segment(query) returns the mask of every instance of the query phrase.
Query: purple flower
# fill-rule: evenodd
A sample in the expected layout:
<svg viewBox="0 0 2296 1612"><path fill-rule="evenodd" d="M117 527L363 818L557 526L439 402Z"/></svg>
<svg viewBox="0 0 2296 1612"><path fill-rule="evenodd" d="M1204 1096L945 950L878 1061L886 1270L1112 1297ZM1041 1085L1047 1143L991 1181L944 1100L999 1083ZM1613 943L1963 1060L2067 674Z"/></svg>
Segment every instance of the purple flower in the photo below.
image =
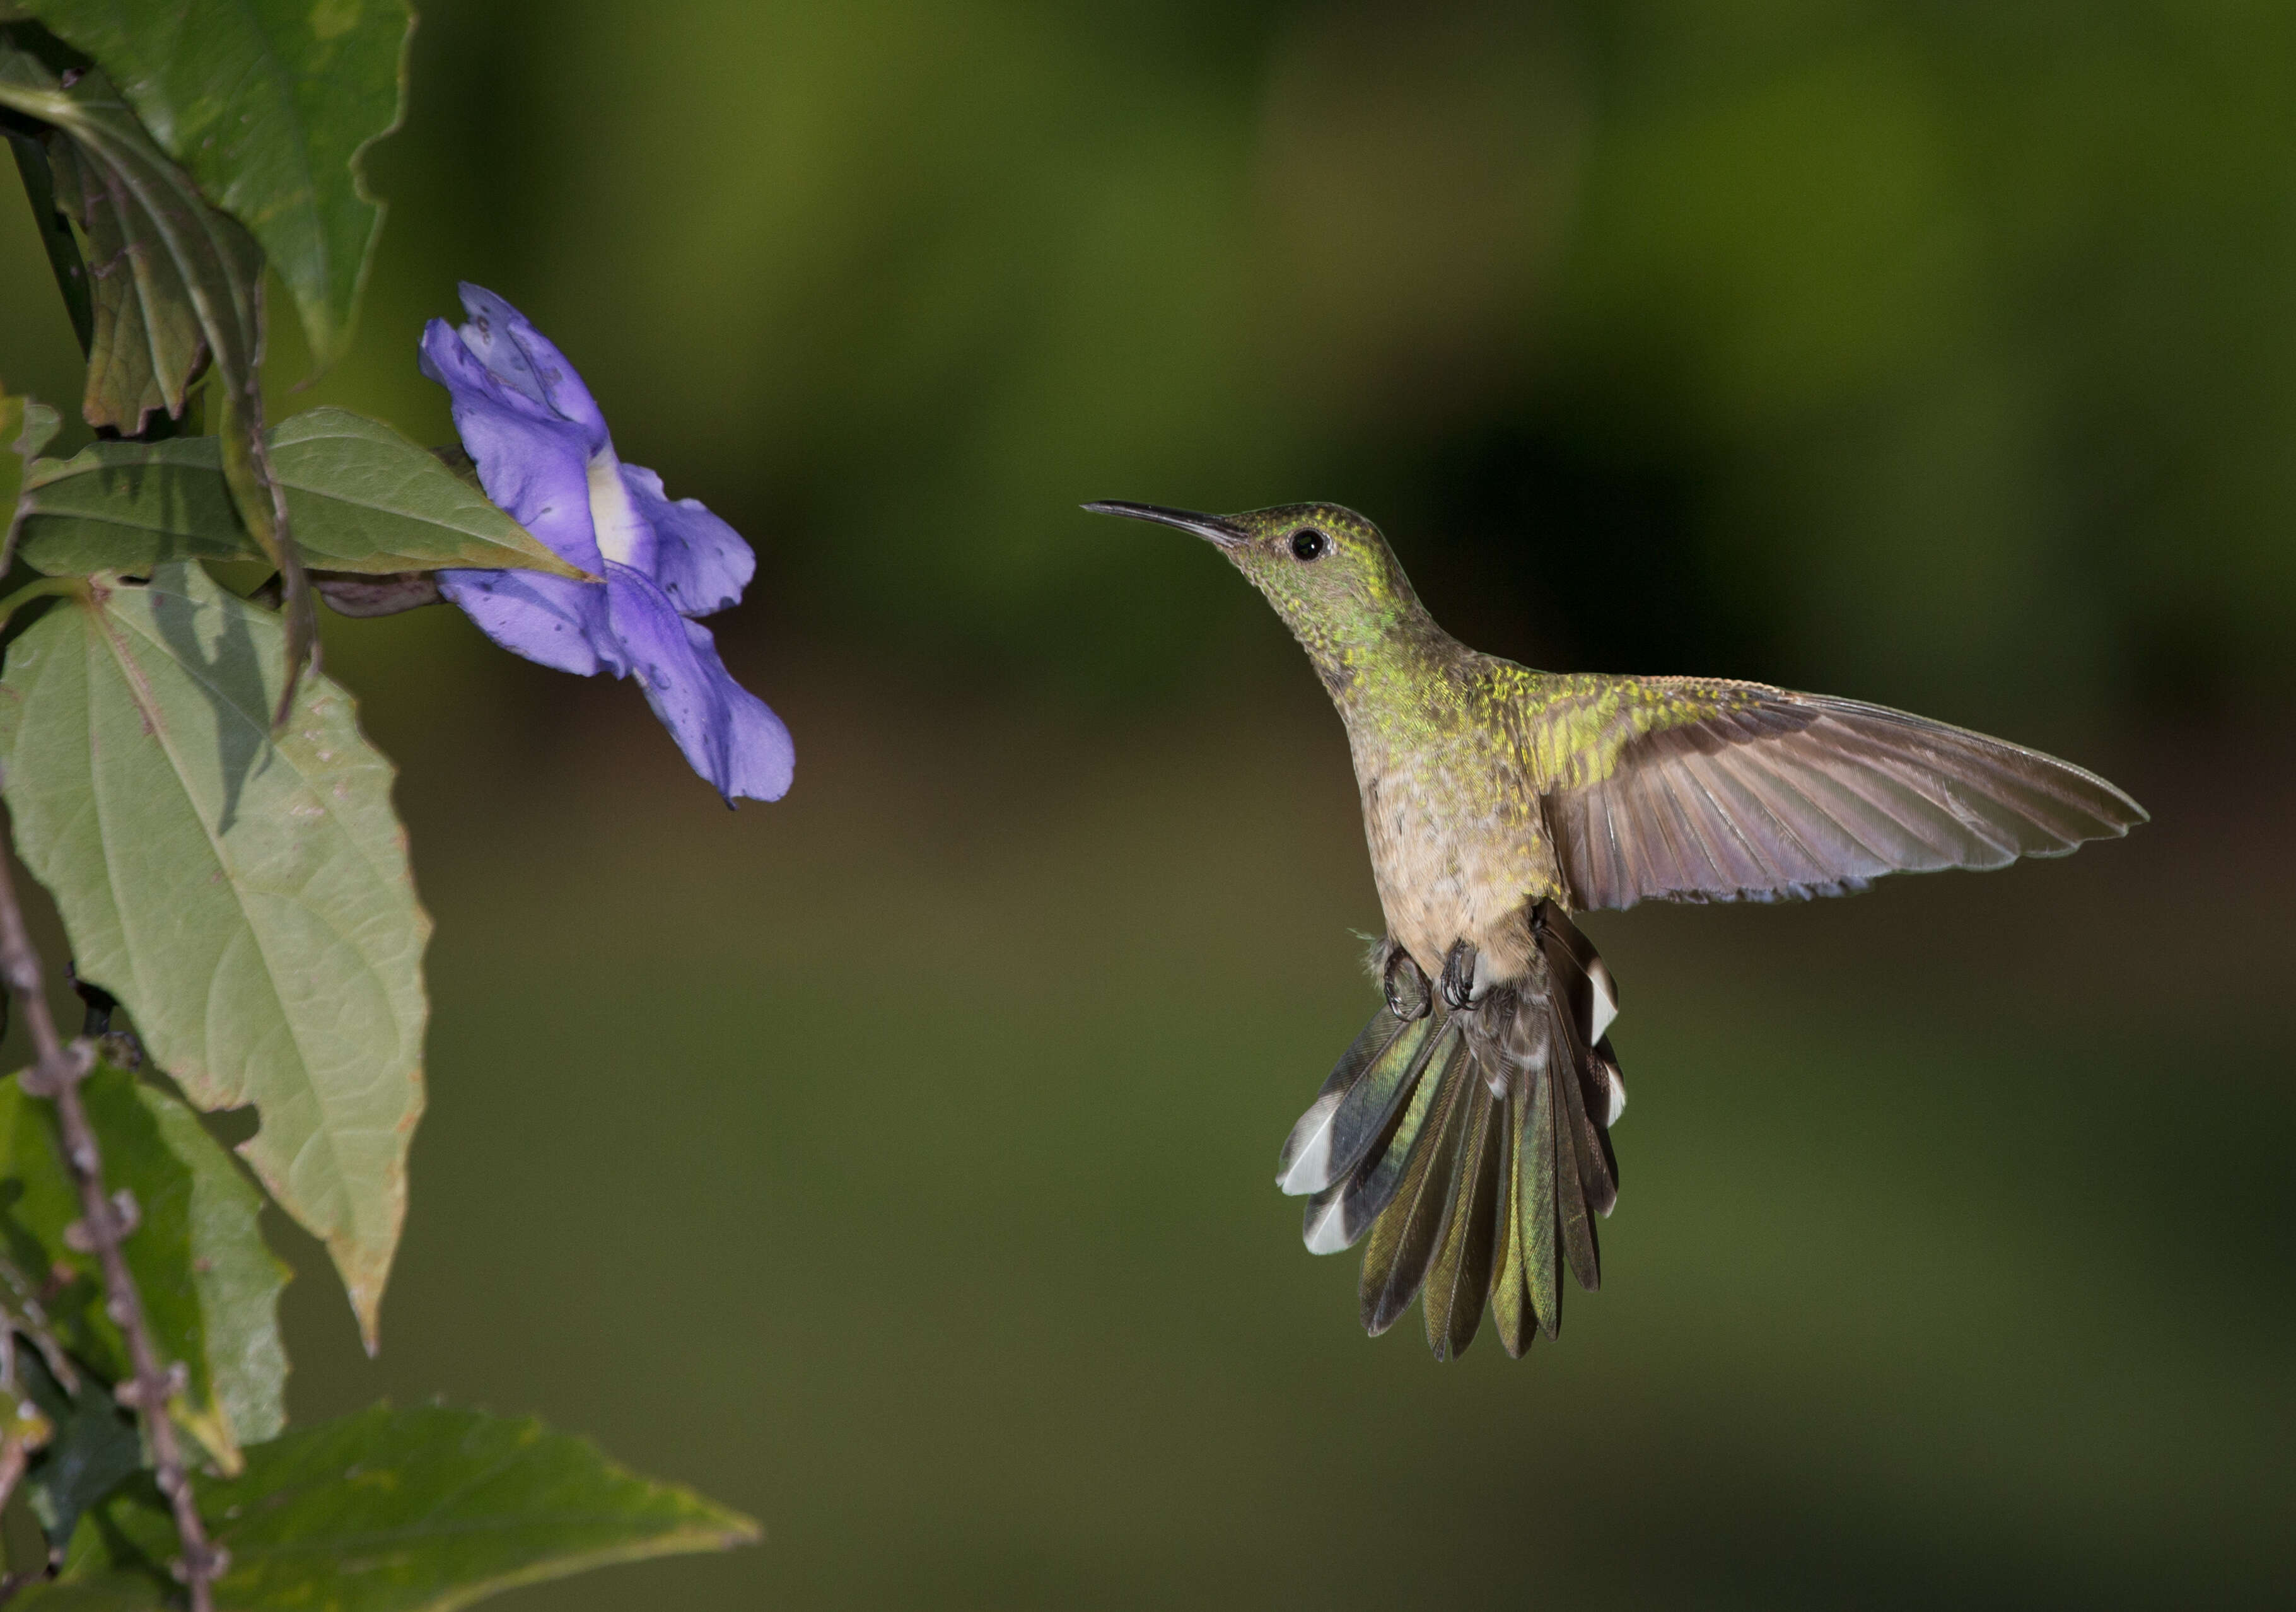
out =
<svg viewBox="0 0 2296 1612"><path fill-rule="evenodd" d="M520 312L494 293L465 283L459 289L470 322L456 329L433 318L422 337L421 370L450 391L454 423L488 495L563 560L604 580L591 583L521 570L447 570L438 574L441 591L498 645L537 663L579 675L633 676L693 768L727 798L779 799L791 785L792 742L779 717L726 673L709 631L693 621L737 603L754 570L754 555L739 535L695 499L669 500L654 472L619 462L603 417L572 366Z"/></svg>

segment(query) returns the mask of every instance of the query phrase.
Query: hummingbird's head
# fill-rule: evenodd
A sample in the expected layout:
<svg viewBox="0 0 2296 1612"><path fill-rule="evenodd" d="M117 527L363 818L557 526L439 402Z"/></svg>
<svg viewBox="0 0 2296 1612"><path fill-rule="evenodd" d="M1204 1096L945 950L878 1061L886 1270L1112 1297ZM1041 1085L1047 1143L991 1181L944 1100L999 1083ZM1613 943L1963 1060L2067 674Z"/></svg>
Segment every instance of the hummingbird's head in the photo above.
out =
<svg viewBox="0 0 2296 1612"><path fill-rule="evenodd" d="M1085 510L1157 522L1193 533L1213 543L1267 596L1330 683L1344 682L1357 656L1377 650L1398 628L1424 613L1382 534L1368 519L1342 506L1322 503L1296 504L1226 515L1211 515L1119 500L1083 505Z"/></svg>

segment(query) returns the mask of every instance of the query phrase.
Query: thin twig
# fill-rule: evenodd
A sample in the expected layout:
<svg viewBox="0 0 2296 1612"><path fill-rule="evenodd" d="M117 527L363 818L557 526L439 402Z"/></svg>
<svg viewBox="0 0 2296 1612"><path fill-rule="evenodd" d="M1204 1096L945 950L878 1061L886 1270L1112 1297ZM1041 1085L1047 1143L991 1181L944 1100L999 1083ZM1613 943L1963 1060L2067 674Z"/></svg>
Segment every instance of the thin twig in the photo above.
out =
<svg viewBox="0 0 2296 1612"><path fill-rule="evenodd" d="M209 1542L198 1511L168 1402L180 1387L179 1369L162 1366L120 1244L134 1225L134 1200L124 1192L116 1198L104 1191L98 1144L81 1098L80 1084L94 1064L94 1044L84 1036L66 1046L61 1042L45 998L42 966L17 904L4 849L0 849L0 977L16 999L33 1043L36 1061L18 1077L28 1093L54 1101L62 1125L66 1161L79 1189L86 1243L99 1259L107 1295L106 1311L127 1340L132 1375L114 1393L138 1413L152 1455L157 1485L170 1505L184 1553L176 1569L188 1587L193 1612L212 1612L211 1583L226 1565L226 1553Z"/></svg>

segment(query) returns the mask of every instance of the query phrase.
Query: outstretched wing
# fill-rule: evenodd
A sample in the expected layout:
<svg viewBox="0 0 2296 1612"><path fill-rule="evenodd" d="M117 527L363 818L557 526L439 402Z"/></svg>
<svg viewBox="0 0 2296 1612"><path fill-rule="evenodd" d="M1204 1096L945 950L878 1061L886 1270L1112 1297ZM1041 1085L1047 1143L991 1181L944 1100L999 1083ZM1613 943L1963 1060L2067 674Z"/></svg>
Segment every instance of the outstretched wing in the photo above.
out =
<svg viewBox="0 0 2296 1612"><path fill-rule="evenodd" d="M1529 714L1545 734L1547 817L1574 908L1628 908L1646 898L1685 901L1798 899L1855 892L1886 873L2000 867L2023 855L2062 855L2087 840L2121 835L2147 814L2123 792L2100 777L2034 750L1878 705L1749 684L1683 679L1557 679L1544 711Z"/></svg>

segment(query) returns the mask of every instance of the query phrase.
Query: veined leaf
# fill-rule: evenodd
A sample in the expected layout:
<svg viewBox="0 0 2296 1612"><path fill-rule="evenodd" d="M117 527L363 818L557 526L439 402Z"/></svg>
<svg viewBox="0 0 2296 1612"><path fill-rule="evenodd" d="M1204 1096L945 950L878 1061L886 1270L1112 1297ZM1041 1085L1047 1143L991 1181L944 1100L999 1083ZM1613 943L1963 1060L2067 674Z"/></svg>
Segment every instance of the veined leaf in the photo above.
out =
<svg viewBox="0 0 2296 1612"><path fill-rule="evenodd" d="M188 1109L125 1070L99 1066L82 1090L102 1147L106 1186L132 1191L141 1219L122 1246L162 1359L184 1362L189 1384L171 1406L178 1419L226 1468L237 1468L240 1444L275 1437L283 1424L286 1361L277 1328L277 1302L289 1273L266 1246L257 1223L260 1197ZM0 1231L18 1268L43 1271L64 1266L78 1279L48 1306L62 1339L81 1359L114 1381L130 1375L124 1339L103 1309L100 1269L93 1254L68 1248L62 1229L81 1217L80 1199L62 1160L52 1106L10 1081L0 1085L0 1174L14 1189L0 1197Z"/></svg>
<svg viewBox="0 0 2296 1612"><path fill-rule="evenodd" d="M321 407L291 416L267 433L273 473L285 491L294 532L307 560L319 570L374 574L463 567L534 569L568 577L582 577L433 455L380 423L336 407ZM107 569L142 572L170 560L265 557L242 521L223 474L217 440L194 437L154 443L95 443L69 461L44 461L31 468L24 497L19 554L48 574L86 574Z"/></svg>
<svg viewBox="0 0 2296 1612"><path fill-rule="evenodd" d="M325 678L307 679L276 735L270 716L287 674L283 629L277 615L230 596L192 563L157 567L147 587L103 572L54 605L11 646L0 684L0 759L20 855L57 899L80 974L125 1003L153 1057L203 1110L256 1106L263 1124L239 1149L282 1205L329 1246L372 1349L381 1294L405 1212L406 1149L422 1107L421 1053L427 1008L419 966L431 925L414 897L402 831L389 802L393 769L358 733L351 697Z"/></svg>
<svg viewBox="0 0 2296 1612"><path fill-rule="evenodd" d="M20 467L28 467L59 430L60 422L55 409L31 399L9 399L0 394L0 447L4 447ZM0 469L0 474L11 473L7 469ZM12 415L11 406L17 411Z"/></svg>
<svg viewBox="0 0 2296 1612"><path fill-rule="evenodd" d="M67 461L42 460L31 466L20 505L19 555L45 574L88 574L105 568L142 572L160 555L178 559L259 559L265 557L243 525L221 472L219 442L213 437L193 436L154 442L97 442Z"/></svg>
<svg viewBox="0 0 2296 1612"><path fill-rule="evenodd" d="M285 1425L284 1387L288 1364L278 1326L278 1299L291 1273L266 1244L258 1223L262 1197L187 1107L126 1072L104 1067L82 1088L92 1122L103 1142L107 1186L134 1188L143 1220L125 1248L163 1354L186 1361L191 1381L181 1419L227 1470L237 1468L239 1446L275 1438Z"/></svg>
<svg viewBox="0 0 2296 1612"><path fill-rule="evenodd" d="M4 572L12 556L18 522L21 516L20 493L31 462L56 432L58 422L54 410L28 399L10 396L0 386L0 572Z"/></svg>
<svg viewBox="0 0 2296 1612"><path fill-rule="evenodd" d="M406 53L414 18L404 0L22 0L22 9L104 66L144 125L213 202L248 226L278 268L296 301L316 363L323 368L344 351L384 210L365 190L361 163L365 149L397 127L403 114Z"/></svg>
<svg viewBox="0 0 2296 1612"><path fill-rule="evenodd" d="M84 258L93 283L94 325L83 412L90 424L138 435L152 408L177 418L206 354L218 371L215 396L226 478L244 522L283 576L289 673L275 720L283 725L290 696L316 642L316 606L283 499L272 483L262 437L263 253L245 226L207 203L193 181L158 146L100 67L82 70L68 83L41 52L57 48L37 28L26 24L0 29L0 105L45 123L54 131L45 146L62 206L87 240Z"/></svg>
<svg viewBox="0 0 2296 1612"><path fill-rule="evenodd" d="M46 144L61 206L86 235L94 301L94 334L83 411L90 424L136 435L153 409L181 415L186 389L210 352L234 393L250 383L261 347L262 251L240 223L208 206L192 180L154 144L100 68L88 70L67 86L51 66L10 34L0 34L0 104L48 124L56 133Z"/></svg>
<svg viewBox="0 0 2296 1612"><path fill-rule="evenodd" d="M214 1591L220 1612L451 1612L505 1589L559 1577L593 1567L754 1542L761 1534L756 1523L682 1488L639 1478L606 1460L589 1441L550 1432L537 1423L436 1407L395 1411L381 1406L248 1450L245 1471L232 1480L195 1480L199 1508L213 1539L230 1551L231 1567ZM113 1498L76 1536L60 1583L24 1592L19 1605L55 1612L76 1607L155 1607L164 1582L157 1568L177 1550L170 1519L149 1487Z"/></svg>

